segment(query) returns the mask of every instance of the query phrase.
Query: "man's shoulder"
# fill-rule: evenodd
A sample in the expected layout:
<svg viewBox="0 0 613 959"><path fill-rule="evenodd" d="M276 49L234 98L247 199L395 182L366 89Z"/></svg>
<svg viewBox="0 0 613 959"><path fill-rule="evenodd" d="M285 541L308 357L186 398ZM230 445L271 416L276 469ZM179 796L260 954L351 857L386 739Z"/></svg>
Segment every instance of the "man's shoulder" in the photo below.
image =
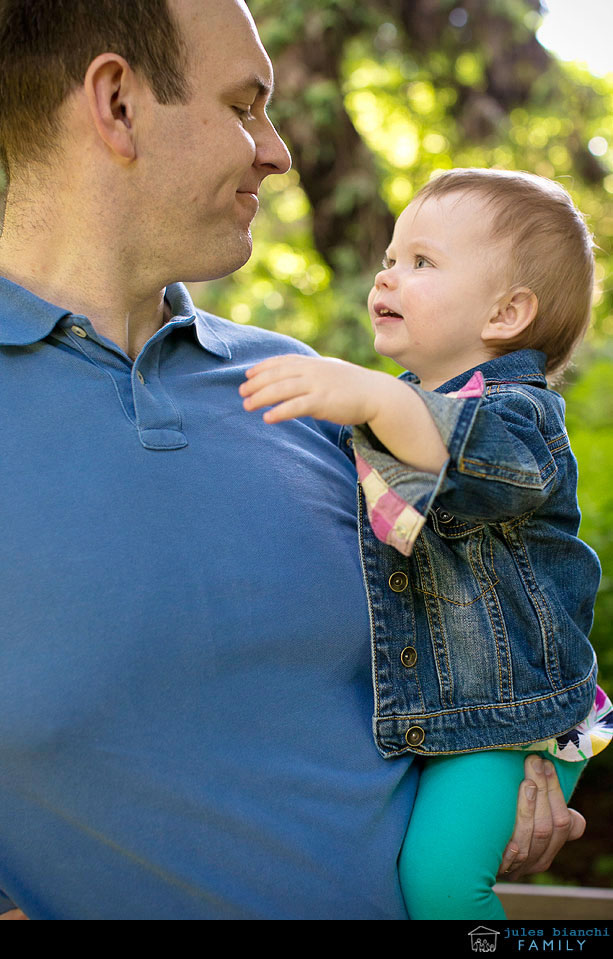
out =
<svg viewBox="0 0 613 959"><path fill-rule="evenodd" d="M256 326L240 324L197 308L196 313L199 331L205 335L212 335L226 344L234 359L249 358L259 356L277 355L287 353L297 353L305 355L317 355L311 347L292 337Z"/></svg>

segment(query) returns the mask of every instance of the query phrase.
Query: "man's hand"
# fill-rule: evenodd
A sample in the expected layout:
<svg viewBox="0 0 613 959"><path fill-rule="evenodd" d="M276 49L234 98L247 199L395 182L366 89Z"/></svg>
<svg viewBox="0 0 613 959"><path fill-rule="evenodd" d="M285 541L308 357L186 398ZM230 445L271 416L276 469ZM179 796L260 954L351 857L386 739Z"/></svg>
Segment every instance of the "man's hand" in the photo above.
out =
<svg viewBox="0 0 613 959"><path fill-rule="evenodd" d="M547 870L563 845L568 841L580 838L587 824L579 812L568 808L560 787L554 765L535 755L529 755L525 762L526 779L520 785L514 833L505 850L498 876L499 880L514 881L524 876Z"/></svg>
<svg viewBox="0 0 613 959"><path fill-rule="evenodd" d="M28 918L21 910L17 909L13 909L4 913L0 915L0 920L27 920Z"/></svg>
<svg viewBox="0 0 613 959"><path fill-rule="evenodd" d="M246 371L247 380L239 388L245 410L251 411L267 406L275 407L262 414L267 423L308 416L347 425L363 424L373 418L378 409L377 400L379 388L391 377L336 359L289 354L270 358Z"/></svg>

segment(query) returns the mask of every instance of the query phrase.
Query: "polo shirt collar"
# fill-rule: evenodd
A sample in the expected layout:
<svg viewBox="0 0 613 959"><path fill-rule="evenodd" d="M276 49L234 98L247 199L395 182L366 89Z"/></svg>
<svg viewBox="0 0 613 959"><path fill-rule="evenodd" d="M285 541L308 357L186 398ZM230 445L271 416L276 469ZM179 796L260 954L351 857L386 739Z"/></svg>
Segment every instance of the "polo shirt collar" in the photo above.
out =
<svg viewBox="0 0 613 959"><path fill-rule="evenodd" d="M203 349L221 358L231 359L232 355L229 346L215 330L212 324L213 316L201 310L196 310L185 286L181 282L167 286L165 297L172 310L172 323L185 318L185 326L189 322L194 323L197 340Z"/></svg>
<svg viewBox="0 0 613 959"><path fill-rule="evenodd" d="M0 275L0 346L22 346L31 345L47 337L61 320L72 315L70 310L47 302L28 290ZM196 310L187 289L182 283L168 285L165 296L171 306L173 322L179 325L194 325L198 342L206 350L222 358L231 359L231 353L228 345L215 331L207 319L207 314Z"/></svg>
<svg viewBox="0 0 613 959"><path fill-rule="evenodd" d="M13 346L31 345L45 338L63 317L70 315L71 311L49 303L22 287L3 277L0 277L0 345Z"/></svg>

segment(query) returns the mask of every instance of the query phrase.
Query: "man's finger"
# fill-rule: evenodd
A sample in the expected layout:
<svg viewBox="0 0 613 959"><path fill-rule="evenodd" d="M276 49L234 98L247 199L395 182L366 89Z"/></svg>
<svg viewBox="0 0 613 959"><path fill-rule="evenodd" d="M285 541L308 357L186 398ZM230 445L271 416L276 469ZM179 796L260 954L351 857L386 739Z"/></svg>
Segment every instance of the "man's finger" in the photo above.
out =
<svg viewBox="0 0 613 959"><path fill-rule="evenodd" d="M585 826L585 821L581 815L575 811L567 808L566 801L562 792L555 769L552 763L544 762L544 768L547 785L547 791L548 815L547 822L538 823L535 815L535 836L538 832L538 841L534 849L538 854L529 871L534 872L544 871L549 868L554 858L565 843L570 839L578 838L583 833Z"/></svg>
<svg viewBox="0 0 613 959"><path fill-rule="evenodd" d="M555 807L559 817L563 814L559 802L555 804L556 793L556 787L562 802L567 828L568 824L567 808L552 764L544 762L539 756L528 756L525 765L526 776L534 782L537 788L536 806L534 816L534 825L528 857L530 861L530 868L532 872L540 871L541 859L545 856L553 837L555 829L552 803ZM553 776L547 772L548 768L553 772ZM565 837L559 845L564 845Z"/></svg>
<svg viewBox="0 0 613 959"><path fill-rule="evenodd" d="M512 879L540 870L540 862L549 845L553 832L553 819L549 796L550 782L545 770L545 764L540 756L532 754L526 758L524 766L526 779L521 783L519 791L516 822L512 837L504 853L499 875Z"/></svg>
<svg viewBox="0 0 613 959"><path fill-rule="evenodd" d="M581 838L586 828L586 821L582 814L576 810L568 808L572 819L570 831L568 837L568 841L572 841Z"/></svg>
<svg viewBox="0 0 613 959"><path fill-rule="evenodd" d="M526 776L531 778L522 782L518 803L518 813L513 836L504 854L499 876L511 881L548 869L558 852L567 841L579 838L585 830L585 820L581 814L567 807L554 765L550 761L543 762L538 756L532 755L527 758L525 765ZM529 824L532 809L533 816L532 829ZM532 780L535 788L530 790L528 784Z"/></svg>
<svg viewBox="0 0 613 959"><path fill-rule="evenodd" d="M527 858L532 838L537 792L536 784L529 780L524 780L520 785L518 797L517 814L513 834L504 851L498 877L508 878L511 871L523 862Z"/></svg>

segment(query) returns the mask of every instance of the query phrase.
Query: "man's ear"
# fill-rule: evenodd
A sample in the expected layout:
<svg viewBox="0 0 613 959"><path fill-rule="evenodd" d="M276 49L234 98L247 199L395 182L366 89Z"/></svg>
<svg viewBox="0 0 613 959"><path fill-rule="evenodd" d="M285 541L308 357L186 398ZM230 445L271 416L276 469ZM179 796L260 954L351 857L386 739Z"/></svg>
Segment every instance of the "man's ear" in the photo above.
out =
<svg viewBox="0 0 613 959"><path fill-rule="evenodd" d="M132 97L135 88L134 75L127 61L118 54L104 53L95 58L89 65L84 81L84 88L93 122L101 139L118 158L128 161L135 159L136 151L133 127L134 112Z"/></svg>
<svg viewBox="0 0 613 959"><path fill-rule="evenodd" d="M538 300L535 294L528 288L520 288L499 301L497 310L488 320L482 332L481 337L484 342L513 339L526 329L534 320L538 311Z"/></svg>

